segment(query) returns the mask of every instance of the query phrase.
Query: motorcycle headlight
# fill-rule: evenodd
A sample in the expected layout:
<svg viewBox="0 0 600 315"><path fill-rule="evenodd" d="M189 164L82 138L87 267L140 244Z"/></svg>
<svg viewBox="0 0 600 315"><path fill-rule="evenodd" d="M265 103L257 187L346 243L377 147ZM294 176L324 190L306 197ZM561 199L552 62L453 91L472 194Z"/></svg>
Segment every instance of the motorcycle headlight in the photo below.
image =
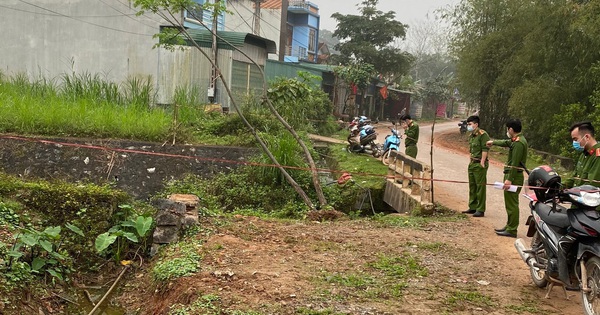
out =
<svg viewBox="0 0 600 315"><path fill-rule="evenodd" d="M591 192L585 191L581 191L579 195L580 196L572 195L571 194L571 198L576 202L589 207L596 207L600 205L600 192L596 190L596 191Z"/></svg>

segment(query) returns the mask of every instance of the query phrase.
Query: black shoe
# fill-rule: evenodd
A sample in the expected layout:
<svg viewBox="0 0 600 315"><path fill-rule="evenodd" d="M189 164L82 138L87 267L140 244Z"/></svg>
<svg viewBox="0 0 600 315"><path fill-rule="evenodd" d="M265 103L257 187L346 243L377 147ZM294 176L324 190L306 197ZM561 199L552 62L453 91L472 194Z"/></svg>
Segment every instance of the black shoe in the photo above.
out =
<svg viewBox="0 0 600 315"><path fill-rule="evenodd" d="M484 217L484 212L476 211L473 215L473 217Z"/></svg>
<svg viewBox="0 0 600 315"><path fill-rule="evenodd" d="M504 227L500 229L494 229L495 232L504 232L506 229L506 227Z"/></svg>
<svg viewBox="0 0 600 315"><path fill-rule="evenodd" d="M462 211L462 213L467 214L472 214L476 213L476 210L472 210L470 209L468 210Z"/></svg>
<svg viewBox="0 0 600 315"><path fill-rule="evenodd" d="M503 236L515 238L517 237L516 233L513 233L515 234L509 232L505 230L504 231L498 232L495 233L499 236Z"/></svg>

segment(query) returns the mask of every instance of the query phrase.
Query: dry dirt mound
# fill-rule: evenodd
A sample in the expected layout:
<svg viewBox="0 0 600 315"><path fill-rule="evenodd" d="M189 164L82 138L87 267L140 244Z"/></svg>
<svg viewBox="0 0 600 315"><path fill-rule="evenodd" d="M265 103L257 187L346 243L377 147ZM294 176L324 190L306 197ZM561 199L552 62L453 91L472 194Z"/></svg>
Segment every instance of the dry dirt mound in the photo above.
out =
<svg viewBox="0 0 600 315"><path fill-rule="evenodd" d="M512 239L494 239L494 244L489 243L478 234L477 222L459 217L449 222L435 221L425 222L421 219L396 216L389 217L383 222L376 220L359 220L321 223L268 221L252 217L239 217L232 219L213 219L202 224L204 228L213 231L208 235L201 233L187 241L196 243L201 254L200 272L168 283L157 284L150 279L150 270L136 270L119 302L129 310L137 310L142 314L227 314L510 314L579 314L581 307L574 302L564 300L558 288L551 293L552 300L543 299L544 291L533 286L523 264L515 271L515 253L500 249L511 247ZM178 304L189 305L185 313Z"/></svg>

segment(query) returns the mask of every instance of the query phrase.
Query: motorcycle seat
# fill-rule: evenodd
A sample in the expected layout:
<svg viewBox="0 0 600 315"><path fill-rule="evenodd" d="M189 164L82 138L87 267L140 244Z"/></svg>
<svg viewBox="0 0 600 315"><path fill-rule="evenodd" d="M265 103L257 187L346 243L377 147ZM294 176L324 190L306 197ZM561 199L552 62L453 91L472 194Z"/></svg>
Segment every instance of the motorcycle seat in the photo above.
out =
<svg viewBox="0 0 600 315"><path fill-rule="evenodd" d="M568 217L566 208L559 205L556 206L556 211L552 211L552 205L538 202L535 207L537 213L543 221L547 224L560 228L566 228L570 226L570 222Z"/></svg>

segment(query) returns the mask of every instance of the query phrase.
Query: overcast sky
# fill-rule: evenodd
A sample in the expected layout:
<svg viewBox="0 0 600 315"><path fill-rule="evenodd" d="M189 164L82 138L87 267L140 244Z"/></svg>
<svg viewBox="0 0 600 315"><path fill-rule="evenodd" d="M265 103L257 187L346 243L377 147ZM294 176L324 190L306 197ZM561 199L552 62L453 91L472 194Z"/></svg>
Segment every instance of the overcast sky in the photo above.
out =
<svg viewBox="0 0 600 315"><path fill-rule="evenodd" d="M457 4L461 1L458 0L379 0L378 9L384 12L395 11L397 20L405 24L413 25L419 21L427 19L429 13L429 19L434 20L434 11L439 8ZM319 8L319 12L321 19L321 24L320 29L326 29L334 32L336 25L336 21L330 17L335 11L344 14L352 14L359 15L357 4L361 3L361 0L309 0L313 3L317 4Z"/></svg>

